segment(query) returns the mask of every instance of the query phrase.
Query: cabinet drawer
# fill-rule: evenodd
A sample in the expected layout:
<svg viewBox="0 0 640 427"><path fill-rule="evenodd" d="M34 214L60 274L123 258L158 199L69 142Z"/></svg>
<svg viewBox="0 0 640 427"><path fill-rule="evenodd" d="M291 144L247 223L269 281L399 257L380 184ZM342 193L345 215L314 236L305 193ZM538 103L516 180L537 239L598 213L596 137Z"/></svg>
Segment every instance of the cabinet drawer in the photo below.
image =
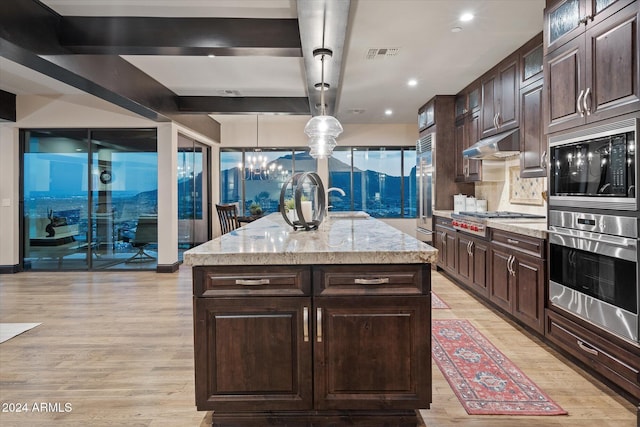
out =
<svg viewBox="0 0 640 427"><path fill-rule="evenodd" d="M364 265L326 266L313 267L314 281L314 294L323 296L354 295L415 295L426 294L430 292L430 271L425 271L430 266L421 264L391 265Z"/></svg>
<svg viewBox="0 0 640 427"><path fill-rule="evenodd" d="M452 220L451 218L441 217L435 217L435 225L451 228L453 227L452 224Z"/></svg>
<svg viewBox="0 0 640 427"><path fill-rule="evenodd" d="M640 399L640 357L636 348L635 352L620 347L591 331L586 329L557 313L547 309L547 320L546 337L552 342L589 367L636 397Z"/></svg>
<svg viewBox="0 0 640 427"><path fill-rule="evenodd" d="M499 230L492 229L492 243L497 243L518 250L524 251L537 256L544 258L544 249L545 247L544 240L534 238L527 236L506 232Z"/></svg>
<svg viewBox="0 0 640 427"><path fill-rule="evenodd" d="M310 295L311 279L310 267L306 266L270 266L219 266L193 267L194 297L245 296L297 296Z"/></svg>

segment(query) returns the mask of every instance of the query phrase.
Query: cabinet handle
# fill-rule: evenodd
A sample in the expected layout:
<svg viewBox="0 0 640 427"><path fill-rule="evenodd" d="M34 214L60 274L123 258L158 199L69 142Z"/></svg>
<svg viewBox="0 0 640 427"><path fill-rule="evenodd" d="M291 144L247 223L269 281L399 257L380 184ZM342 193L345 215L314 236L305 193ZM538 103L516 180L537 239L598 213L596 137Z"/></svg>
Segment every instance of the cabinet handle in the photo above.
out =
<svg viewBox="0 0 640 427"><path fill-rule="evenodd" d="M506 267L508 271L509 275L511 275L510 263L512 258L512 254L511 256L510 254L506 262Z"/></svg>
<svg viewBox="0 0 640 427"><path fill-rule="evenodd" d="M236 279L234 283L238 285L251 286L262 285L266 285L270 284L270 279Z"/></svg>
<svg viewBox="0 0 640 427"><path fill-rule="evenodd" d="M512 239L509 238L508 237L507 242L511 244L518 245L520 241Z"/></svg>
<svg viewBox="0 0 640 427"><path fill-rule="evenodd" d="M581 341L582 340L577 340L577 343L581 350L596 356L598 355L598 351L592 348L586 344Z"/></svg>
<svg viewBox="0 0 640 427"><path fill-rule="evenodd" d="M497 123L497 112L494 116L493 120L494 128L496 128L496 130L498 126Z"/></svg>
<svg viewBox="0 0 640 427"><path fill-rule="evenodd" d="M501 116L499 112L496 115L496 128L500 128L501 126Z"/></svg>
<svg viewBox="0 0 640 427"><path fill-rule="evenodd" d="M587 102L588 96L590 101L590 95L591 89L590 87L586 89L583 99L583 108L586 113L586 114L588 117L591 113L590 108Z"/></svg>
<svg viewBox="0 0 640 427"><path fill-rule="evenodd" d="M303 309L303 341L308 343L309 339L309 311L308 307L305 306Z"/></svg>
<svg viewBox="0 0 640 427"><path fill-rule="evenodd" d="M514 267L513 269L513 265L516 259L515 256L512 256L511 258L510 269L511 273L515 278L516 273Z"/></svg>
<svg viewBox="0 0 640 427"><path fill-rule="evenodd" d="M322 310L321 308L317 308L316 313L317 332L316 341L318 342L322 342Z"/></svg>
<svg viewBox="0 0 640 427"><path fill-rule="evenodd" d="M443 249L445 249L447 244L446 239L446 232L442 232L442 241Z"/></svg>
<svg viewBox="0 0 640 427"><path fill-rule="evenodd" d="M470 257L472 257L473 256L472 251L473 244L474 242L470 240L467 246L467 252Z"/></svg>
<svg viewBox="0 0 640 427"><path fill-rule="evenodd" d="M390 280L389 278L374 278L370 279L362 278L357 278L353 280L355 284L369 285L388 284Z"/></svg>
<svg viewBox="0 0 640 427"><path fill-rule="evenodd" d="M547 169L547 164L546 159L547 155L547 151L545 149L542 154L540 160L541 167L544 169Z"/></svg>
<svg viewBox="0 0 640 427"><path fill-rule="evenodd" d="M581 90L578 97L576 101L576 105L577 113L581 116L579 117L584 117L584 113L582 110L581 105L581 101L584 94L584 90Z"/></svg>

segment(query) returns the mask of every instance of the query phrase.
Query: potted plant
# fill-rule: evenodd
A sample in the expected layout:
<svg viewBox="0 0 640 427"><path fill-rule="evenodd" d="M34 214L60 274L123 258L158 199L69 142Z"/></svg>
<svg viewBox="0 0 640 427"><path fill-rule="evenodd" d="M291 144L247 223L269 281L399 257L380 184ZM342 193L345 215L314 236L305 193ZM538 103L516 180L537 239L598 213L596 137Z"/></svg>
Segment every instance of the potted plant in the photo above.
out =
<svg viewBox="0 0 640 427"><path fill-rule="evenodd" d="M260 204L255 202L250 205L249 210L251 216L260 216L264 213Z"/></svg>

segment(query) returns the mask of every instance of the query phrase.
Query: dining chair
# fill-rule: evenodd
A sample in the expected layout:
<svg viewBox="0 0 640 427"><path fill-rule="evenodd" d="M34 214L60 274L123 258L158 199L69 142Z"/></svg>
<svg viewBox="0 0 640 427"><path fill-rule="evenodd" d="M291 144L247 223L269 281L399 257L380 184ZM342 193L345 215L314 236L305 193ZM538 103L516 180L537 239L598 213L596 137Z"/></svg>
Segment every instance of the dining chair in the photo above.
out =
<svg viewBox="0 0 640 427"><path fill-rule="evenodd" d="M239 226L237 204L216 204L216 209L219 219L220 223L221 233L224 234L228 233L240 227Z"/></svg>

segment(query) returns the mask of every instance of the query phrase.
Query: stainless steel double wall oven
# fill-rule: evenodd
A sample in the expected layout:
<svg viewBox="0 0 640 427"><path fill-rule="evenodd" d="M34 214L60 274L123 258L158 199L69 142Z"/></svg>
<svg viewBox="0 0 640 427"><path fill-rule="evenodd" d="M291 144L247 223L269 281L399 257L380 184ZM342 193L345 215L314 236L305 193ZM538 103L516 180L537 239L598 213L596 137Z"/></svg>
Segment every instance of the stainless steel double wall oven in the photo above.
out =
<svg viewBox="0 0 640 427"><path fill-rule="evenodd" d="M637 188L638 162L636 147L640 118L635 117L553 136L549 140L549 226L550 272L549 295L550 303L629 341L639 344L640 260L638 253L639 229Z"/></svg>

